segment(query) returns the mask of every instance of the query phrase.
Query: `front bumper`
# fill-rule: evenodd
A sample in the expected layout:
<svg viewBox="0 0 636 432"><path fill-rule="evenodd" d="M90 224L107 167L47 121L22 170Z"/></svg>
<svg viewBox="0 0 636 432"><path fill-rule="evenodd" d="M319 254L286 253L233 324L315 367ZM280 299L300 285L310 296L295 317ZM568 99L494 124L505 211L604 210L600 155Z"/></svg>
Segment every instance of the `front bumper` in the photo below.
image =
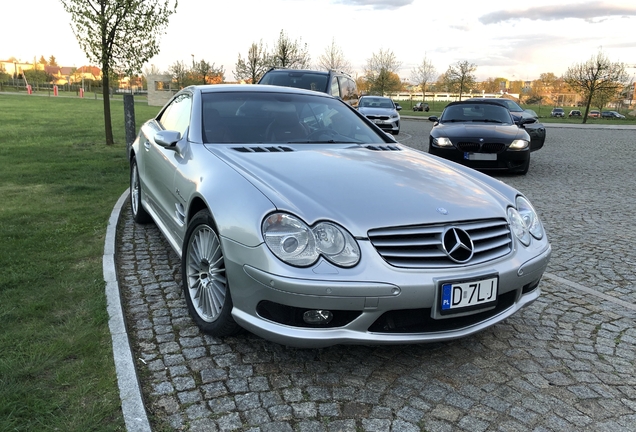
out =
<svg viewBox="0 0 636 432"><path fill-rule="evenodd" d="M454 148L442 148L429 144L429 153L442 158L479 170L507 170L511 171L520 170L526 165L530 157L530 149L521 151L511 151L507 150L499 153L489 154L495 156L496 160L473 160L467 159L467 153Z"/></svg>
<svg viewBox="0 0 636 432"><path fill-rule="evenodd" d="M460 338L478 332L503 320L538 298L540 294L539 282L547 266L551 252L550 245L544 241L541 250L535 249L534 254L516 250L509 255L494 262L468 268L448 270L424 270L400 269L390 266L379 257L369 242L360 242L364 260L354 269L339 269L323 261L310 268L292 269L271 260L265 246L250 248L231 242L224 241L226 270L234 306L232 314L237 323L256 335L283 345L307 348L316 348L339 344L365 344L372 345L434 342ZM499 300L498 306L442 317L439 312L441 282L463 278L478 278L488 274L497 274L499 281ZM308 310L331 310L339 321L328 327L312 326L294 320L293 316Z"/></svg>
<svg viewBox="0 0 636 432"><path fill-rule="evenodd" d="M369 120L370 120L377 126L386 132L395 133L399 132L400 129L399 124L399 119L380 119L372 116L368 116Z"/></svg>

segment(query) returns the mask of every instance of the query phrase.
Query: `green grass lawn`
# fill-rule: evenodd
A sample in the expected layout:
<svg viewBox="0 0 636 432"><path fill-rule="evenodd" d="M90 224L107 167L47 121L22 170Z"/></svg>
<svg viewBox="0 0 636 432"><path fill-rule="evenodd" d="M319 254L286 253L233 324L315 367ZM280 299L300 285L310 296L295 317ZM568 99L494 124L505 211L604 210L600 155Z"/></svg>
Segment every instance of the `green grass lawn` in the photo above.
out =
<svg viewBox="0 0 636 432"><path fill-rule="evenodd" d="M103 108L101 100L0 94L0 326L0 431L117 431L125 429L121 411L111 346L102 270L102 259L106 226L115 202L128 186L128 168L126 160L123 105L121 100L112 103L113 129L117 145L107 147L104 143ZM136 121L138 125L158 112L158 108L136 103Z"/></svg>
<svg viewBox="0 0 636 432"><path fill-rule="evenodd" d="M521 104L522 108L534 110L538 115L542 123L573 123L582 124L582 118L568 118L567 115L572 109L577 109L584 113L584 107L562 107L566 113L566 118L553 118L549 116L553 106L543 105L529 105ZM422 100L418 99L413 99L413 101L408 100L400 101L396 101L403 107L399 115L406 116L414 116L427 117L432 115L439 116L449 102L443 101L426 101L430 106L430 112L413 112L411 106ZM629 110L620 110L621 114L626 115L626 119L604 119L588 118L587 124L636 124L636 117L628 115ZM595 106L589 109L597 109Z"/></svg>

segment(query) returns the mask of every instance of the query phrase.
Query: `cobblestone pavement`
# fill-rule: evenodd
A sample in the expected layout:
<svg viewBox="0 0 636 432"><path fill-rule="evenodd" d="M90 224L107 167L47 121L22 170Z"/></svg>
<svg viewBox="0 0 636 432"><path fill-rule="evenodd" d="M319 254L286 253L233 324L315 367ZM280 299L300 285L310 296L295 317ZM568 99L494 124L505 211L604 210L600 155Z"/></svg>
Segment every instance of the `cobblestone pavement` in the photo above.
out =
<svg viewBox="0 0 636 432"><path fill-rule="evenodd" d="M502 323L468 338L444 343L382 347L341 346L312 350L295 349L274 344L247 333L222 340L203 335L189 318L181 290L180 261L154 224L143 226L132 223L129 206L125 205L117 230L117 270L134 357L153 430L222 431L459 431L636 431L636 246L636 231L633 222L636 211L635 172L631 158L635 145L635 131L549 130L545 149L535 153L527 176L497 176L526 193L542 216L554 250L539 300ZM406 144L425 149L426 124L404 121L399 139Z"/></svg>

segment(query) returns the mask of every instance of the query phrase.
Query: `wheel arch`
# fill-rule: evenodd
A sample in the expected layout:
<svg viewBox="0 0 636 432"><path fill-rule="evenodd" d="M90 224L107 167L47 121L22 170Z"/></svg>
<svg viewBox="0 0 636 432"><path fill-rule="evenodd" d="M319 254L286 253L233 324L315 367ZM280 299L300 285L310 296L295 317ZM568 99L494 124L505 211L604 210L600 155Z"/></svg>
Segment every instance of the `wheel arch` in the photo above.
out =
<svg viewBox="0 0 636 432"><path fill-rule="evenodd" d="M201 197L197 196L192 199L192 200L189 206L188 211L186 217L186 223L189 223L192 219L199 211L204 210L208 210L214 222L213 228L218 232L218 228L213 214L210 208L204 200Z"/></svg>

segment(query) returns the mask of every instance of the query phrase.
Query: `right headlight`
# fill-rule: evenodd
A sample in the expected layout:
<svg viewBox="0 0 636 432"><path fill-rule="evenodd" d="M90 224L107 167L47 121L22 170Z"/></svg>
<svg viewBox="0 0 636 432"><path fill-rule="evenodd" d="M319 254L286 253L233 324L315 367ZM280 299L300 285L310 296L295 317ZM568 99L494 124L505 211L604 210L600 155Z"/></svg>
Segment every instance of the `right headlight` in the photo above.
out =
<svg viewBox="0 0 636 432"><path fill-rule="evenodd" d="M521 196L516 197L516 208L513 207L509 207L507 213L512 232L525 246L529 245L532 237L538 239L542 239L544 235L544 230L542 225L536 212L528 200Z"/></svg>
<svg viewBox="0 0 636 432"><path fill-rule="evenodd" d="M262 231L265 242L270 250L285 263L296 266L309 266L313 264L322 256L334 264L343 267L351 267L357 264L360 258L360 250L355 240L346 230L331 222L320 222L311 228L297 217L286 213L274 213L265 218L262 225Z"/></svg>

